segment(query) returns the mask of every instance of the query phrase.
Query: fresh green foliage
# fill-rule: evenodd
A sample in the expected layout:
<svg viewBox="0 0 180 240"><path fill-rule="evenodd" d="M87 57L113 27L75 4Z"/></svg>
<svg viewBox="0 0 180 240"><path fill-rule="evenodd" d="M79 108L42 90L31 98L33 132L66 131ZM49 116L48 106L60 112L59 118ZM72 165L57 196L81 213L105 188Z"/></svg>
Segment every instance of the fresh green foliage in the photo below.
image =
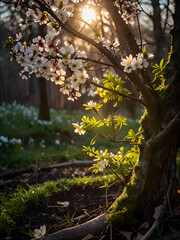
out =
<svg viewBox="0 0 180 240"><path fill-rule="evenodd" d="M126 120L128 119L126 118L125 118L120 115L116 115L115 117L114 115L114 122L116 122L115 127L114 125L115 131L118 127L119 128L118 131L120 131L123 125L127 125Z"/></svg>
<svg viewBox="0 0 180 240"><path fill-rule="evenodd" d="M123 179L131 172L138 160L139 156L139 148L136 146L132 147L129 151L125 151L124 147L121 147L118 152L119 153L113 154L112 152L108 152L108 149L103 150L105 151L100 150L100 151L95 149L95 147L85 147L84 145L84 151L86 151L89 155L90 156L95 158L94 162L97 162L90 168L96 173L100 172L104 172L108 168L110 172L114 173L119 179Z"/></svg>
<svg viewBox="0 0 180 240"><path fill-rule="evenodd" d="M0 206L0 234L8 230L8 228L14 224L17 218L22 216L25 210L29 207L34 206L38 206L38 204L42 203L54 193L68 191L73 187L83 186L81 187L91 186L93 187L103 185L107 181L110 183L114 182L114 176L109 175L102 177L103 176L94 177L90 176L90 177L77 178L69 179L65 178L54 181L48 181L42 184L32 185L33 186L28 185L28 189L25 189L20 186L17 188L16 192L6 197L3 194L0 198L1 205Z"/></svg>
<svg viewBox="0 0 180 240"><path fill-rule="evenodd" d="M128 134L125 138L132 141L133 142L139 144L141 143L142 135L141 127L140 127L136 135L133 129L131 129L129 130Z"/></svg>
<svg viewBox="0 0 180 240"><path fill-rule="evenodd" d="M60 1L59 4L59 9L62 9L63 7L63 1Z"/></svg>
<svg viewBox="0 0 180 240"><path fill-rule="evenodd" d="M70 217L69 211L66 216L65 214L64 216L67 222L70 226L71 228L73 226L74 218L74 217L76 213L76 210Z"/></svg>
<svg viewBox="0 0 180 240"><path fill-rule="evenodd" d="M12 47L16 44L16 40L15 40L10 36L8 40L6 40L6 42L4 46L6 48L10 51L11 51ZM16 58L14 52L11 56L11 57L14 61L15 59Z"/></svg>
<svg viewBox="0 0 180 240"><path fill-rule="evenodd" d="M151 66L155 69L152 71L155 77L154 76L154 81L158 78L162 80L164 79L163 71L165 66L164 63L164 59L161 60L159 65L157 64L156 64L153 66Z"/></svg>
<svg viewBox="0 0 180 240"><path fill-rule="evenodd" d="M168 100L170 96L169 87L166 80L169 79L172 73L169 64L169 62L164 63L164 59L162 59L159 64L160 65L156 64L153 66L151 66L155 69L151 72L154 74L154 81L158 79L160 80L160 84L155 89L158 93L162 100Z"/></svg>
<svg viewBox="0 0 180 240"><path fill-rule="evenodd" d="M82 120L81 118L83 125L83 129L86 131L91 132L92 130L93 129L98 128L104 125L104 124L100 119L98 122L94 116L91 118L84 116L83 116Z"/></svg>
<svg viewBox="0 0 180 240"><path fill-rule="evenodd" d="M146 51L146 46L143 46L142 49L142 53L145 53Z"/></svg>
<svg viewBox="0 0 180 240"><path fill-rule="evenodd" d="M92 168L94 173L98 173L99 171L104 172L108 170L112 172L117 178L122 179L126 176L130 174L138 160L139 156L139 150L138 145L141 143L142 135L141 127L136 134L133 129L129 130L127 135L123 138L118 139L121 132L123 126L127 126L127 118L123 117L117 113L113 115L108 115L107 118L103 118L102 114L95 107L99 105L95 102L91 101L84 105L88 111L93 109L99 119L98 121L94 116L91 118L87 116L83 116L82 121L80 125L74 124L76 131L81 135L83 130L83 134L86 132L91 132L95 134L90 143L88 147L84 146L84 150L89 156L94 158L95 163ZM96 148L91 146L96 144L99 139L100 138L104 139L110 142L121 143L125 143L123 142L129 143L135 145L135 146L131 148L127 151L122 147L118 149L116 153L111 152L107 149L96 150ZM112 77L115 81L115 76L110 72L107 76L107 80ZM107 90L102 90L103 92Z"/></svg>
<svg viewBox="0 0 180 240"><path fill-rule="evenodd" d="M126 83L120 78L116 78L114 74L111 72L109 72L104 79L102 79L103 86L109 90L99 90L98 95L103 98L103 102L105 103L110 100L113 100L114 102L114 106L118 106L119 104L123 99L123 97L119 95L118 96L118 92L122 93L126 95L129 95L130 93L131 92L126 89L127 88L123 88L123 84ZM112 90L114 90L114 93L113 91L109 91Z"/></svg>

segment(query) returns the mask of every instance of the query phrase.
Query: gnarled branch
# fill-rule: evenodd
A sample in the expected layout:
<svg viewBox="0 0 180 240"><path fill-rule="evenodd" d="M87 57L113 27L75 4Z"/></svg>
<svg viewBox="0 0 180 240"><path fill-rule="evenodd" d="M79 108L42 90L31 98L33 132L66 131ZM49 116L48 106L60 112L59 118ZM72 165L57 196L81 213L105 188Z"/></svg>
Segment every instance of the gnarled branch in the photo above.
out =
<svg viewBox="0 0 180 240"><path fill-rule="evenodd" d="M173 134L176 130L176 132L180 132L180 112L178 112L175 117L171 120L164 130L163 130L157 135L152 139L147 142L147 144L151 145L152 146L153 146L164 140L169 137L169 134Z"/></svg>

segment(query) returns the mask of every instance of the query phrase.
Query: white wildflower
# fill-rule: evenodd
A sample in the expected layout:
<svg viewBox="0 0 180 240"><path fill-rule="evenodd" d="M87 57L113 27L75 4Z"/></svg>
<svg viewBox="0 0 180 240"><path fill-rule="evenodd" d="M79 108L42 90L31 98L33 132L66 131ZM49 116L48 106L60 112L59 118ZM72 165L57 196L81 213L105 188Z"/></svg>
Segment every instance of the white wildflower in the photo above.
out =
<svg viewBox="0 0 180 240"><path fill-rule="evenodd" d="M41 238L45 236L46 234L46 226L44 225L39 228L41 229L35 229L34 232L34 237L38 239L39 238Z"/></svg>
<svg viewBox="0 0 180 240"><path fill-rule="evenodd" d="M90 101L86 104L90 107L95 108L97 104L97 103L92 100Z"/></svg>
<svg viewBox="0 0 180 240"><path fill-rule="evenodd" d="M73 127L75 127L75 132L79 134L80 135L84 135L86 131L84 129L83 131L83 126L82 122L80 125L77 123L72 123Z"/></svg>

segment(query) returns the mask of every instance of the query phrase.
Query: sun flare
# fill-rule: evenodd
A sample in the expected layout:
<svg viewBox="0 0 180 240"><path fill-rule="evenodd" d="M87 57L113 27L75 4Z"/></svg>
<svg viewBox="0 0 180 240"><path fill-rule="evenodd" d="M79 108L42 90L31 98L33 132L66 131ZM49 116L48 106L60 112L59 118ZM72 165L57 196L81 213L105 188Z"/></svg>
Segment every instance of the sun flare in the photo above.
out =
<svg viewBox="0 0 180 240"><path fill-rule="evenodd" d="M89 7L88 5L86 6L82 9L82 18L85 22L90 23L96 19L96 13L94 9Z"/></svg>

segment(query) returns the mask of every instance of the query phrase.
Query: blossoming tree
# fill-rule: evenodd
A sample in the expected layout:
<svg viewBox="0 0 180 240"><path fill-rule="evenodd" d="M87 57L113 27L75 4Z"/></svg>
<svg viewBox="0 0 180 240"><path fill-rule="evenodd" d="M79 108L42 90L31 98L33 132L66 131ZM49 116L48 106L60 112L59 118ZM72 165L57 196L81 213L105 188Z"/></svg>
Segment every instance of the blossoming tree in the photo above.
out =
<svg viewBox="0 0 180 240"><path fill-rule="evenodd" d="M25 0L7 1L11 2L17 10L23 7L26 11L25 25L34 22L47 25L47 33L45 37L38 36L30 42L22 41L22 33L17 34L15 39L10 37L6 44L12 56L23 68L20 74L23 79L28 79L31 74L50 80L59 86L62 93L67 95L68 100L75 101L81 96L81 92L88 83L87 90L100 96L104 103L112 100L115 114L103 118L99 111L104 105L91 101L84 105L86 109L94 111L95 116L91 118L84 115L81 123L74 123L75 131L81 135L88 131L94 132L95 136L91 142L91 146L83 148L91 156L95 158L95 163L92 168L94 172L103 171L108 168L119 178L123 178L129 174L130 180L123 192L112 205L107 213L96 219L96 224L92 225L93 221L88 225L78 228L78 233L70 232L70 238L66 232L59 232L44 239L81 239L83 232L101 231L105 220L120 228L130 228L135 220L146 219L150 224L154 223L152 230L157 225L165 210L168 202L174 192L176 180L176 156L179 145L180 135L180 103L179 99L180 91L179 80L180 72L179 68L180 62L180 38L179 34L180 22L180 2L175 0L174 27L172 31L172 50L166 63L163 60L152 69L150 66L153 55L148 52L142 42L138 44L129 25L134 18L138 17L138 1L113 0L71 1L71 5L64 5L70 1L53 1L37 0L31 1ZM145 110L140 122L140 130L136 133L130 129L127 136L121 140L121 127L126 124L126 119L117 113L123 99L139 103ZM110 40L103 37L103 31L97 30L98 26L93 28L91 22L95 16L93 9L109 16L116 29L116 37ZM92 46L99 53L94 58L90 58L83 50L83 46L79 47L62 41L59 36L62 30ZM118 144L127 143L132 147L127 153L122 146L118 153L114 154L109 152L96 150L93 146L99 137ZM115 73L109 72L101 79L90 77L88 72L94 64L115 69ZM94 37L88 36L81 31L75 19L79 18L94 31ZM129 81L138 95L133 95L124 85L125 81ZM161 84L156 82L156 78L161 79ZM148 73L153 70L154 78ZM147 238L151 232L150 230L143 239ZM91 11L90 16L87 10ZM154 219L152 217L155 210Z"/></svg>

